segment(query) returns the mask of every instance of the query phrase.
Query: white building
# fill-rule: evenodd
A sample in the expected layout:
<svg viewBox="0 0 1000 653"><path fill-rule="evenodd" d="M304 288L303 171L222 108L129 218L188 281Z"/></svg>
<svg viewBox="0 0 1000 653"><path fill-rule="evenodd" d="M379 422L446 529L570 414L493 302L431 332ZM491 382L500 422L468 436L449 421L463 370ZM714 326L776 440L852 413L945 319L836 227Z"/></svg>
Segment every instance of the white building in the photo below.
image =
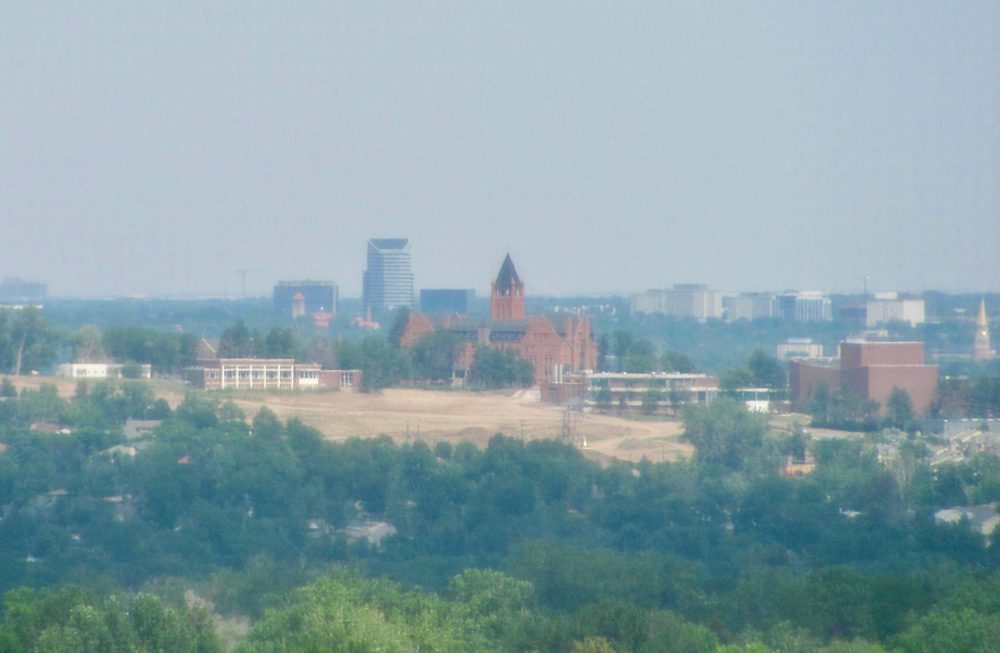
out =
<svg viewBox="0 0 1000 653"><path fill-rule="evenodd" d="M866 312L866 326L873 327L891 322L905 321L914 326L925 323L925 303L923 299L905 298L900 298L896 292L876 292L873 299L867 301Z"/></svg>
<svg viewBox="0 0 1000 653"><path fill-rule="evenodd" d="M653 289L631 296L631 311L635 313L660 314L680 318L691 317L701 322L711 318L721 318L723 314L723 293L711 290L704 284L675 284L671 289Z"/></svg>
<svg viewBox="0 0 1000 653"><path fill-rule="evenodd" d="M81 379L134 378L151 379L151 364L128 365L113 363L64 363L57 367L57 376Z"/></svg>

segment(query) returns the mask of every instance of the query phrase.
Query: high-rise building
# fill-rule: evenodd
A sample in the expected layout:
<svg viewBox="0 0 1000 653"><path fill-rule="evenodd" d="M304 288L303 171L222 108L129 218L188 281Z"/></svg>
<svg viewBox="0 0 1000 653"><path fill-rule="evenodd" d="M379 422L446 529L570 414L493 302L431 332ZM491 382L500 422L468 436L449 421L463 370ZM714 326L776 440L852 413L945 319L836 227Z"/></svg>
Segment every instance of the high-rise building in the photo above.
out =
<svg viewBox="0 0 1000 653"><path fill-rule="evenodd" d="M410 249L408 239L402 238L388 238L386 239L369 239L367 246L367 266L363 278L363 299L365 307L376 313L399 307L411 308L413 301L413 293L414 279L412 271Z"/></svg>
<svg viewBox="0 0 1000 653"><path fill-rule="evenodd" d="M979 310L976 323L976 330L974 339L973 358L974 361L981 361L992 360L996 353L991 349L988 320L986 312L984 298L981 298Z"/></svg>

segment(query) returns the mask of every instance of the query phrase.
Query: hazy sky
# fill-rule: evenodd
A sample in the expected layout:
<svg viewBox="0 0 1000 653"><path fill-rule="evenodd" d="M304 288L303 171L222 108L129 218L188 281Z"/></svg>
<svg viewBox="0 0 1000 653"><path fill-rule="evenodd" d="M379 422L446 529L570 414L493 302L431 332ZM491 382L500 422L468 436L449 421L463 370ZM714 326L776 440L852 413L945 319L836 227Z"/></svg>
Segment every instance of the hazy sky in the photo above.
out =
<svg viewBox="0 0 1000 653"><path fill-rule="evenodd" d="M1000 10L998 2L453 2L16 2L0 8L0 274L48 281L51 295L239 293L238 269L247 268L248 291L264 295L278 278L334 278L345 295L359 295L368 237L409 237L418 287L474 287L482 293L509 249L531 293L626 292L690 281L733 290L800 288L855 290L869 274L874 289L1000 290Z"/></svg>

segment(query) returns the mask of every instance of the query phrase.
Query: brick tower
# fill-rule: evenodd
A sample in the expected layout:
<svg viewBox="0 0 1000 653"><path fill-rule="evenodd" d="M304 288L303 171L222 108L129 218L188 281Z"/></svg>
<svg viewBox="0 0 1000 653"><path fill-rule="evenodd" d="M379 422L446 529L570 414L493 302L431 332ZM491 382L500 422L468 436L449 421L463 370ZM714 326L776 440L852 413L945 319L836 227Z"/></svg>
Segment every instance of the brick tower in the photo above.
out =
<svg viewBox="0 0 1000 653"><path fill-rule="evenodd" d="M498 321L521 320L525 319L525 306L524 285L518 275L509 253L508 253L491 288L491 318Z"/></svg>
<svg viewBox="0 0 1000 653"><path fill-rule="evenodd" d="M976 330L974 339L973 356L973 361L983 361L992 360L994 356L990 343L989 328L986 312L984 298L981 298L979 310L976 323Z"/></svg>

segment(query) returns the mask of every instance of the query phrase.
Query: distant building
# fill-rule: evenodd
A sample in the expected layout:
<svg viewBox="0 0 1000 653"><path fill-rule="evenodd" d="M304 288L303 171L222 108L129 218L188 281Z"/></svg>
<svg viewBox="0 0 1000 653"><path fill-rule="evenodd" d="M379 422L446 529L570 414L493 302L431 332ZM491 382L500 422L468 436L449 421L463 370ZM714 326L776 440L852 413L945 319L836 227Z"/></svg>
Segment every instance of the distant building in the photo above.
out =
<svg viewBox="0 0 1000 653"><path fill-rule="evenodd" d="M195 387L206 390L282 390L332 388L348 391L360 388L361 374L359 370L322 370L317 363L299 363L292 359L223 358L199 361L199 366L186 369L186 380Z"/></svg>
<svg viewBox="0 0 1000 653"><path fill-rule="evenodd" d="M47 284L16 278L8 278L0 282L0 304L42 304L47 297Z"/></svg>
<svg viewBox="0 0 1000 653"><path fill-rule="evenodd" d="M152 375L152 366L148 364L89 363L64 363L57 366L57 376L79 379L106 379L135 378L150 379Z"/></svg>
<svg viewBox="0 0 1000 653"><path fill-rule="evenodd" d="M924 414L932 403L937 385L938 366L925 364L924 346L922 342L849 342L840 343L840 358L814 359L794 359L789 364L789 380L792 405L800 409L805 407L823 384L832 392L844 391L862 398L878 402L883 413L894 387L906 391L917 414Z"/></svg>
<svg viewBox="0 0 1000 653"><path fill-rule="evenodd" d="M367 246L367 267L363 276L363 296L364 306L376 314L399 307L412 308L414 279L412 271L410 248L407 238L389 238L387 239L369 239Z"/></svg>
<svg viewBox="0 0 1000 653"><path fill-rule="evenodd" d="M631 313L661 314L679 318L693 318L701 322L709 318L721 318L723 314L723 293L710 290L705 284L675 284L671 289L653 289L631 296Z"/></svg>
<svg viewBox="0 0 1000 653"><path fill-rule="evenodd" d="M880 292L867 302L866 311L866 326L873 327L891 322L906 322L913 326L925 323L925 303L923 299L907 298L900 298L896 292Z"/></svg>
<svg viewBox="0 0 1000 653"><path fill-rule="evenodd" d="M291 319L320 312L336 314L338 309L339 297L338 286L332 281L299 280L295 281L279 281L273 290L273 310L275 315Z"/></svg>
<svg viewBox="0 0 1000 653"><path fill-rule="evenodd" d="M528 316L525 311L525 287L508 253L491 286L491 320L472 320L460 315L446 315L435 318L421 313L410 314L401 342L402 346L408 346L422 337L439 329L446 329L457 335L464 343L455 361L456 374L462 377L471 365L477 346L510 351L533 365L535 383L549 382L560 379L563 374L593 369L596 365L597 349L587 316L568 315L564 318L551 320L544 315Z"/></svg>
<svg viewBox="0 0 1000 653"><path fill-rule="evenodd" d="M992 360L995 356L995 352L991 347L989 329L989 325L986 311L984 298L981 298L976 324L976 330L974 338L973 353L973 361L983 361Z"/></svg>
<svg viewBox="0 0 1000 653"><path fill-rule="evenodd" d="M723 297L723 306L727 319L731 321L766 319L770 319L776 316L776 301L774 293L759 292L761 293L741 293L734 296Z"/></svg>
<svg viewBox="0 0 1000 653"><path fill-rule="evenodd" d="M831 300L819 291L797 291L795 292L787 292L777 296L777 304L778 316L786 320L805 322L832 321L832 313Z"/></svg>
<svg viewBox="0 0 1000 653"><path fill-rule="evenodd" d="M650 391L658 392L660 405L675 407L682 404L708 404L718 397L720 391L718 378L701 373L673 373L661 372L639 373L609 372L586 372L578 375L569 375L560 381L543 384L541 390L541 399L547 403L566 404L576 399L581 401L584 407L610 407L630 409L641 409L645 395Z"/></svg>
<svg viewBox="0 0 1000 653"><path fill-rule="evenodd" d="M819 358L823 357L824 353L822 344L813 342L811 338L789 338L785 342L778 345L776 355L781 360L787 361L793 358Z"/></svg>
<svg viewBox="0 0 1000 653"><path fill-rule="evenodd" d="M468 314L476 292L472 289L421 289L420 294L420 312L434 314L455 313Z"/></svg>

